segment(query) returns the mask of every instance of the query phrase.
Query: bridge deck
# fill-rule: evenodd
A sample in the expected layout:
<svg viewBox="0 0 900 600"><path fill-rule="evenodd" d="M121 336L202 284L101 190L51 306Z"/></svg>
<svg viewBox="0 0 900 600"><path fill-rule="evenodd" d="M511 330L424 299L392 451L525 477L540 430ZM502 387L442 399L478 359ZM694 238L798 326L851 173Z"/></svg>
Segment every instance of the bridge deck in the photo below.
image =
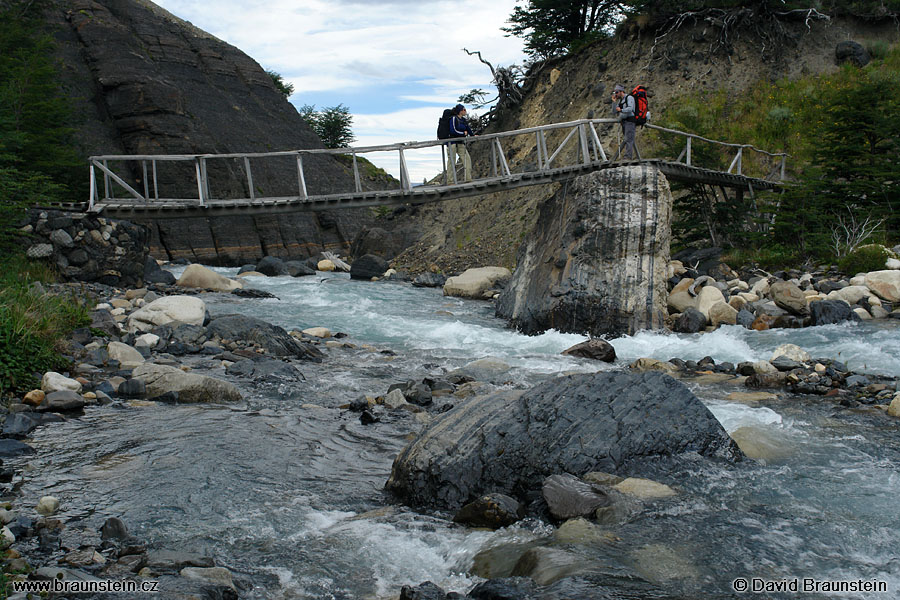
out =
<svg viewBox="0 0 900 600"><path fill-rule="evenodd" d="M139 220L237 215L272 214L405 204L410 203L419 204L485 194L522 187L565 180L597 170L630 165L655 164L670 180L691 183L700 183L758 191L779 188L781 183L686 165L684 163L658 160L612 162L602 161L531 172L515 173L506 176L478 179L470 183L460 183L452 185L421 185L408 190L386 190L336 194L306 198L294 196L248 199L209 199L204 206L200 206L198 199L171 199L148 202L132 199L115 199L95 203L92 211L109 217ZM68 207L84 209L84 205Z"/></svg>

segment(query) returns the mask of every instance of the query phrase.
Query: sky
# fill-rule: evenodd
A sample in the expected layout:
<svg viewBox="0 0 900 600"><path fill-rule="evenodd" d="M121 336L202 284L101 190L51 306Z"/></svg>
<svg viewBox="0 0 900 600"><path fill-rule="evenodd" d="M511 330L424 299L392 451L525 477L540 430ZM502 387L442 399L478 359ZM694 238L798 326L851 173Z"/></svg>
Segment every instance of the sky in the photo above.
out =
<svg viewBox="0 0 900 600"><path fill-rule="evenodd" d="M297 108L309 103L318 109L344 104L353 116L354 147L433 139L441 111L456 104L459 96L476 87L494 93L489 68L461 49L478 50L495 66L524 62L523 40L505 36L501 30L516 4L513 0L154 0L160 7L235 46L256 60L263 68L275 71L296 88L290 100ZM440 149L407 153L408 168L412 182L430 178L441 171ZM365 155L394 176L399 177L398 153Z"/></svg>

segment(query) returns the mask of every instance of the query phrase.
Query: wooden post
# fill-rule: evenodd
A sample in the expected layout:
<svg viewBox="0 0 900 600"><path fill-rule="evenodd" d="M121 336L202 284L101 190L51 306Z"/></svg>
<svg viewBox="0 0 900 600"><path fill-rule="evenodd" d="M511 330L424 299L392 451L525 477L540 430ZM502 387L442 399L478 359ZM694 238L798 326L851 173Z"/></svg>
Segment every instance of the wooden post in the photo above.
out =
<svg viewBox="0 0 900 600"><path fill-rule="evenodd" d="M112 199L111 191L110 180L108 173L108 161L104 159L103 161L104 173L104 199Z"/></svg>
<svg viewBox="0 0 900 600"><path fill-rule="evenodd" d="M782 182L785 178L786 162L786 155L782 154L781 162L780 179Z"/></svg>
<svg viewBox="0 0 900 600"><path fill-rule="evenodd" d="M200 206L205 206L204 192L203 187L200 160L199 158L195 158L195 169L198 191L199 200Z"/></svg>
<svg viewBox="0 0 900 600"><path fill-rule="evenodd" d="M207 201L210 199L209 184L208 176L206 158L200 158L201 175L202 179L202 184L204 192L204 197Z"/></svg>
<svg viewBox="0 0 900 600"><path fill-rule="evenodd" d="M91 161L90 168L90 188L89 207L89 211L93 209L97 192L97 189L95 177L95 170L94 166L93 161Z"/></svg>
<svg viewBox="0 0 900 600"><path fill-rule="evenodd" d="M499 138L494 138L495 143L500 164L504 176L509 177L511 174L508 163L503 152L500 142Z"/></svg>
<svg viewBox="0 0 900 600"><path fill-rule="evenodd" d="M361 185L361 181L358 167L357 156L354 150L352 155L353 171L354 174L355 188L356 193L361 193L362 190Z"/></svg>
<svg viewBox="0 0 900 600"><path fill-rule="evenodd" d="M449 145L445 143L442 143L441 146L442 162L443 170L443 181L444 185L449 185L449 171L448 167L449 151Z"/></svg>
<svg viewBox="0 0 900 600"><path fill-rule="evenodd" d="M255 192L252 174L249 159L249 157L244 156L244 163L248 181L249 193L251 202L255 201Z"/></svg>
<svg viewBox="0 0 900 600"><path fill-rule="evenodd" d="M692 136L689 135L687 138L686 147L686 165L691 167L692 161Z"/></svg>
<svg viewBox="0 0 900 600"><path fill-rule="evenodd" d="M157 173L157 161L153 159L152 164L153 179L154 189L154 197L157 202L159 199L159 195Z"/></svg>
<svg viewBox="0 0 900 600"><path fill-rule="evenodd" d="M407 191L411 191L412 188L406 162L403 148L399 148L400 168L400 176L401 189Z"/></svg>
<svg viewBox="0 0 900 600"><path fill-rule="evenodd" d="M540 140L540 131L535 132L536 140L537 165L539 171L543 169L542 150Z"/></svg>
<svg viewBox="0 0 900 600"><path fill-rule="evenodd" d="M589 165L591 161L589 152L587 136L585 127L583 123L578 126L579 135L579 139L582 157L582 164Z"/></svg>
<svg viewBox="0 0 900 600"><path fill-rule="evenodd" d="M598 152L598 158L604 162L607 162L608 159L602 144L593 123L591 123L590 128L595 146Z"/></svg>
<svg viewBox="0 0 900 600"><path fill-rule="evenodd" d="M298 154L297 157L298 180L299 192L300 196L305 202L308 198L308 193L306 185L304 172L303 165L303 161L302 154Z"/></svg>
<svg viewBox="0 0 900 600"><path fill-rule="evenodd" d="M491 173L492 177L497 177L498 173L498 165L497 167L498 159L496 150L496 146L493 144L491 144Z"/></svg>
<svg viewBox="0 0 900 600"><path fill-rule="evenodd" d="M737 173L738 175L742 175L742 157L743 147L739 147L737 158Z"/></svg>
<svg viewBox="0 0 900 600"><path fill-rule="evenodd" d="M142 160L143 183L144 185L144 199L145 203L149 202L149 191L148 172L146 160Z"/></svg>

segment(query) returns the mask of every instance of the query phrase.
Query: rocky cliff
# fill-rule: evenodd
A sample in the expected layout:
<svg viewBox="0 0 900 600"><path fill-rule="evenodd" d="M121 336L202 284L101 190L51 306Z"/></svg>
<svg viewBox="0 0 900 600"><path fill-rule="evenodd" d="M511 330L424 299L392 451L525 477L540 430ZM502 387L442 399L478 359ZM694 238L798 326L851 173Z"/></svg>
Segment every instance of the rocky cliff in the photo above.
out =
<svg viewBox="0 0 900 600"><path fill-rule="evenodd" d="M245 53L144 0L55 0L47 4L46 17L56 39L62 67L62 85L75 104L78 131L77 141L85 156L105 154L170 154L260 152L323 147L319 139L278 91L264 69ZM247 263L267 254L282 256L306 256L324 249L347 250L359 229L370 221L370 211L360 210L327 215L305 214L284 218L227 219L219 218L152 222L151 252L159 258L178 258L221 264ZM333 193L351 188L353 179L347 167L329 156L316 156L307 160L306 181L311 194ZM253 185L269 195L296 194L296 166L292 160L262 162L253 165ZM242 161L212 161L210 174L219 196L249 196ZM196 197L193 173L173 170L160 179L160 195ZM130 178L142 188L142 174L135 171ZM380 186L385 182L369 181L368 186Z"/></svg>

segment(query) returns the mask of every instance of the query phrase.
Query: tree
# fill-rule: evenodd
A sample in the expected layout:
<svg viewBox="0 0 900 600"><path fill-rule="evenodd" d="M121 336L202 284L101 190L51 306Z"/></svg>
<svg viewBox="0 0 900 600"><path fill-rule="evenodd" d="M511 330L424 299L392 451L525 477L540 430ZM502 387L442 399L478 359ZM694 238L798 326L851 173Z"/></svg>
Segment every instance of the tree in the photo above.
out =
<svg viewBox="0 0 900 600"><path fill-rule="evenodd" d="M60 88L57 66L52 57L52 38L43 32L42 3L14 0L0 4L0 248L14 240L14 230L8 228L19 219L27 206L47 201L71 201L73 193L86 198L87 175L84 161L77 153L72 142L71 111L69 102Z"/></svg>
<svg viewBox="0 0 900 600"><path fill-rule="evenodd" d="M317 111L315 105L306 105L300 106L299 114L310 126L322 141L326 148L341 148L349 146L355 139L352 130L352 117L348 108L342 104Z"/></svg>
<svg viewBox="0 0 900 600"><path fill-rule="evenodd" d="M272 70L267 69L266 72L271 78L277 90L282 94L285 99L287 99L294 93L295 89L294 85L284 81L282 75Z"/></svg>
<svg viewBox="0 0 900 600"><path fill-rule="evenodd" d="M540 60L573 51L594 40L609 36L616 23L622 19L629 4L628 0L527 0L524 7L516 6L508 19L509 27L501 28L509 35L523 38L525 42L525 52L533 59Z"/></svg>

